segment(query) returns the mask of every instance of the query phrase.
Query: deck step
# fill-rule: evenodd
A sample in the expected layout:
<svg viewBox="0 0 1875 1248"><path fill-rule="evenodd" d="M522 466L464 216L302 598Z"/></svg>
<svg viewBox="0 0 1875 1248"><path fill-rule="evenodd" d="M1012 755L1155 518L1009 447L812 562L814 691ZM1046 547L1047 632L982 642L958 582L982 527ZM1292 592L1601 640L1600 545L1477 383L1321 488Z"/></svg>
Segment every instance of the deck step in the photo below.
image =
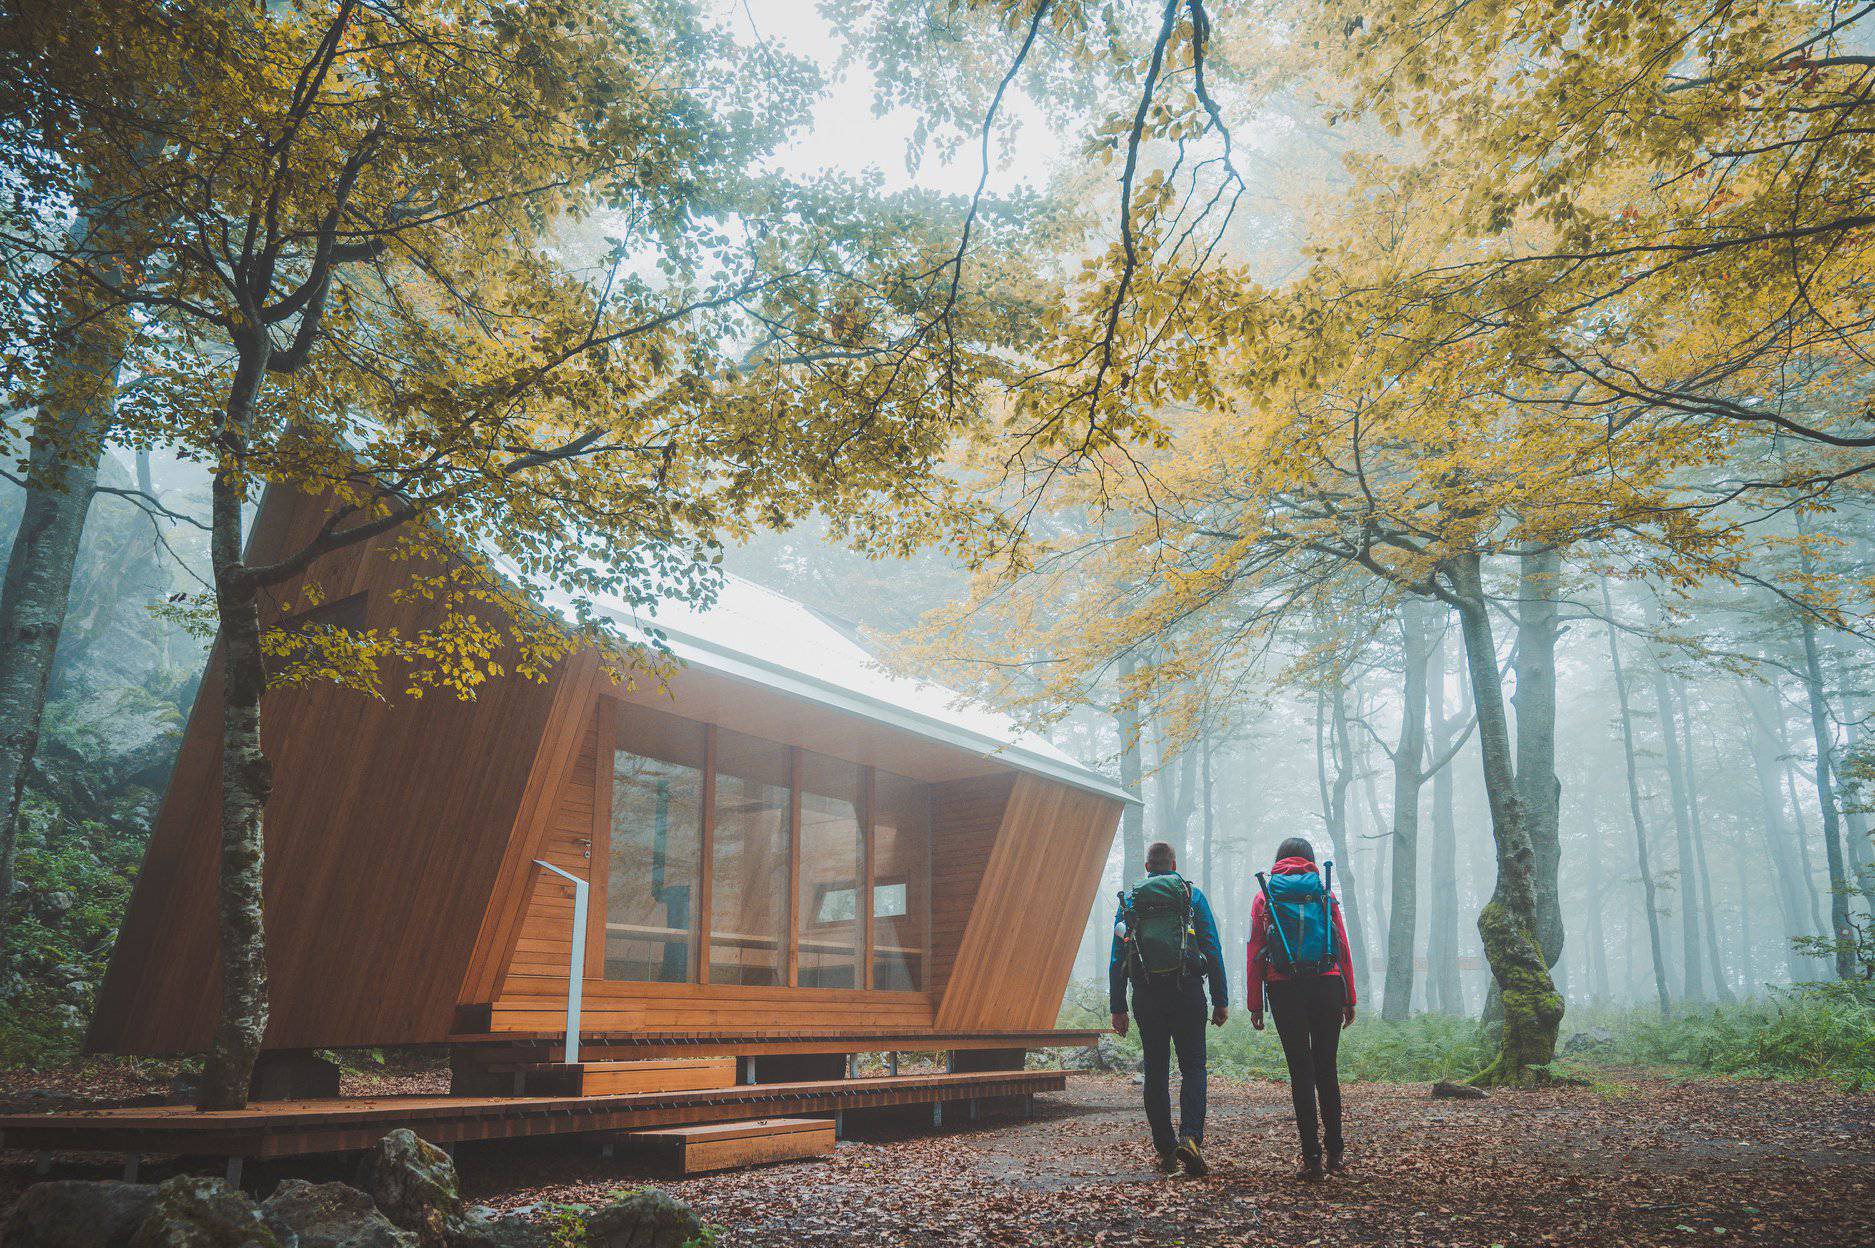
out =
<svg viewBox="0 0 1875 1248"><path fill-rule="evenodd" d="M592 1096L719 1089L737 1085L737 1064L734 1057L592 1061L572 1064L558 1063L518 1064L513 1071L519 1093L526 1095Z"/></svg>
<svg viewBox="0 0 1875 1248"><path fill-rule="evenodd" d="M685 1126L627 1133L620 1140L668 1162L678 1174L686 1175L779 1162L828 1156L835 1147L835 1122L828 1118L766 1118Z"/></svg>

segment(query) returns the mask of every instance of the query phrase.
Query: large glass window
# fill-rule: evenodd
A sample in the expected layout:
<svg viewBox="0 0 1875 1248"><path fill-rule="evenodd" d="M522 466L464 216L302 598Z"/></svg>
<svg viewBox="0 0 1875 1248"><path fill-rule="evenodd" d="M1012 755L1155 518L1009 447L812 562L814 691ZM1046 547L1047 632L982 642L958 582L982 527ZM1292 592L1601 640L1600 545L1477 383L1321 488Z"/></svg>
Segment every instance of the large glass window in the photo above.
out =
<svg viewBox="0 0 1875 1248"><path fill-rule="evenodd" d="M710 983L765 985L786 984L790 859L790 750L786 747L726 730L717 731L717 769L715 805L709 967Z"/></svg>
<svg viewBox="0 0 1875 1248"><path fill-rule="evenodd" d="M701 860L705 754L705 726L647 708L626 705L621 711L613 769L604 976L610 979L683 983L694 978L701 897Z"/></svg>
<svg viewBox="0 0 1875 1248"><path fill-rule="evenodd" d="M863 833L860 813L862 773L858 765L803 751L801 809L798 983L802 986L846 988L862 987L864 929L858 889L863 873Z"/></svg>
<svg viewBox="0 0 1875 1248"><path fill-rule="evenodd" d="M874 775L872 809L874 900L873 987L883 990L915 991L924 988L929 942L930 806L928 785L878 770Z"/></svg>
<svg viewBox="0 0 1875 1248"><path fill-rule="evenodd" d="M619 708L611 777L611 821L605 895L603 976L613 980L786 986L790 981L789 949L794 946L794 982L801 987L866 988L894 991L923 990L928 969L930 841L929 785L629 703ZM866 947L865 887L871 878L872 947Z"/></svg>

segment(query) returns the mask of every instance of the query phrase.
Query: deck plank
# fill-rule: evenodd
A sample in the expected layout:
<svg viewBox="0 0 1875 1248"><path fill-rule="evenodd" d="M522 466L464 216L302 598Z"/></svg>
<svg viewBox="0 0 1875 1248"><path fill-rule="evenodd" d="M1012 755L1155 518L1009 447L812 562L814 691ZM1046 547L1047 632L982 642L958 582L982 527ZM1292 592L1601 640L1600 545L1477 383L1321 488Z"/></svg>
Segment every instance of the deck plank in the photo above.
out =
<svg viewBox="0 0 1875 1248"><path fill-rule="evenodd" d="M1065 1089L1067 1076L1061 1071L990 1071L745 1085L703 1090L572 1097L516 1097L425 1095L269 1102L231 1111L200 1111L188 1106L133 1107L0 1116L0 1147L37 1151L178 1153L268 1158L368 1148L392 1128L407 1127L435 1143L654 1128L966 1099L1025 1095Z"/></svg>

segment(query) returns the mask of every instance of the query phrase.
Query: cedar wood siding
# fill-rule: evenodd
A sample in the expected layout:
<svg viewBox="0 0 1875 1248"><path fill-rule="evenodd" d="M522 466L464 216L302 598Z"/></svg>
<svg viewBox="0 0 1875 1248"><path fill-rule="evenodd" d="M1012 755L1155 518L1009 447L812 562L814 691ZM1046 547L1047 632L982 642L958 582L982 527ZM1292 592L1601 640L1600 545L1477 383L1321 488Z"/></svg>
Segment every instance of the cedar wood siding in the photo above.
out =
<svg viewBox="0 0 1875 1248"><path fill-rule="evenodd" d="M392 692L384 702L328 685L272 691L264 701L263 741L276 773L267 815L266 916L272 1007L268 1049L438 1043L453 1033L457 1006L488 1003L492 1029L550 1033L563 1023L571 888L531 865L538 856L585 876L606 812L599 762L604 680L596 652L585 650L544 684L513 677L489 681L469 703L442 691L414 700ZM932 785L931 950L926 991L912 993L802 988L628 984L587 977L584 1018L590 1030L752 1031L828 1027L989 1030L1051 1027L1119 816L1119 802L1031 775L1005 772L940 780ZM91 1052L170 1053L206 1048L219 995L214 963L220 673L212 654L86 1040ZM412 569L381 556L394 539L380 539L320 563L317 576L329 602L365 591L368 627L419 627L421 608L389 601ZM680 672L673 711L758 732L792 700L702 670ZM797 702L806 731L851 736L848 757L883 749L936 770L987 765L945 746ZM265 496L248 547L257 561L306 540L327 514L322 500L275 488ZM592 932L603 931L603 881L595 881ZM733 715L738 701L761 714L747 727ZM602 966L595 933L587 965Z"/></svg>
<svg viewBox="0 0 1875 1248"><path fill-rule="evenodd" d="M283 1048L410 1043L441 1040L447 1035L544 738L553 721L581 713L579 690L592 697L596 664L590 655L567 661L558 680L491 680L472 703L439 691L417 701L401 695L393 673L385 702L328 685L272 691L263 704L263 741L276 777L266 816L265 900L271 1011L265 1046ZM206 1048L219 998L215 951L220 661L212 654L101 993L86 1047L97 1052L164 1053ZM317 568L329 602L366 591L366 625L413 627L422 608L388 601L411 568L380 557L388 537L342 553ZM267 491L249 539L249 558L264 559L309 537L327 514L324 501L278 487Z"/></svg>

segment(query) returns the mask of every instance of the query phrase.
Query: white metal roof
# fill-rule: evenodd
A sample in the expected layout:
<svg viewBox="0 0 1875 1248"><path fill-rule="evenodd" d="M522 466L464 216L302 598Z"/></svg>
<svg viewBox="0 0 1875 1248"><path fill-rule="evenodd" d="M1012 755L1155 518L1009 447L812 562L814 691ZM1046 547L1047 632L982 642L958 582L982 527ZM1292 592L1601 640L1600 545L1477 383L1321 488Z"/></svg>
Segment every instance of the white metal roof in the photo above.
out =
<svg viewBox="0 0 1875 1248"><path fill-rule="evenodd" d="M653 612L641 612L616 597L602 595L589 599L589 606L635 633L661 630L674 654L686 664L743 679L1123 802L1137 801L1107 777L1078 761L1040 735L1020 728L1010 717L944 686L891 672L854 639L799 602L736 576L726 576L711 606L703 609L678 600L662 601ZM539 595L544 604L571 614L572 600L558 591Z"/></svg>

